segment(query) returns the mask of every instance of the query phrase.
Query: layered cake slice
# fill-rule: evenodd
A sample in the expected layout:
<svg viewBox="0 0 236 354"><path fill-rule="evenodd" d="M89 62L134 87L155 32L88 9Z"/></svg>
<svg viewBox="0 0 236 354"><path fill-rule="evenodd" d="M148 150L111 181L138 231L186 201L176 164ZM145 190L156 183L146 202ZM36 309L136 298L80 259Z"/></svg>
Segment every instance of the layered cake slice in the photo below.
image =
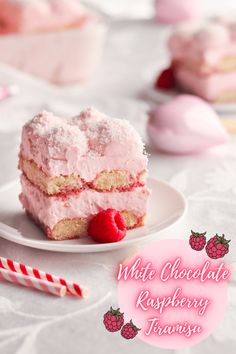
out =
<svg viewBox="0 0 236 354"><path fill-rule="evenodd" d="M106 25L99 14L80 4L79 0L0 0L0 51L1 53L0 62L9 65L45 80L61 85L83 81L92 76L100 61L103 49L106 30Z"/></svg>
<svg viewBox="0 0 236 354"><path fill-rule="evenodd" d="M184 90L195 94L211 102L217 102L232 101L236 100L236 25L232 22L224 20L216 20L204 24L197 28L181 27L171 36L168 43L170 51L173 70L178 86Z"/></svg>
<svg viewBox="0 0 236 354"><path fill-rule="evenodd" d="M43 112L36 116L23 127L19 159L19 166L22 172L21 178L22 192L20 196L20 200L28 215L43 228L49 238L57 240L76 238L87 234L87 224L91 217L100 211L110 208L116 209L122 213L128 229L143 226L147 207L147 202L150 192L146 186L147 164L147 157L144 152L144 146L139 135L131 125L125 120L111 118L93 109L87 109L78 116L66 120L55 116L51 113Z"/></svg>
<svg viewBox="0 0 236 354"><path fill-rule="evenodd" d="M86 8L81 5L77 0L40 0L36 1L20 0L0 0L0 34L21 33L56 30L59 29L61 30L75 25L78 26L85 20L86 20L87 14Z"/></svg>

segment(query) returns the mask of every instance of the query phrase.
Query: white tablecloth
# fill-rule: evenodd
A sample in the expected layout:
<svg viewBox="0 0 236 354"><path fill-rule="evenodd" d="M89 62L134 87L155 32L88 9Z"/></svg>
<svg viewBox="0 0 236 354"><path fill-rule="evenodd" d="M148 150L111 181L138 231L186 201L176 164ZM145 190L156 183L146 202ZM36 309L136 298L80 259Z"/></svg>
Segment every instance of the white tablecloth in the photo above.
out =
<svg viewBox="0 0 236 354"><path fill-rule="evenodd" d="M103 329L102 316L111 305L117 306L116 283L114 273L117 263L135 251L136 247L118 251L96 254L62 254L42 251L28 248L0 239L0 255L17 260L82 283L89 287L92 295L90 299L81 301L69 298L60 299L9 284L0 282L0 353L34 354L107 353L149 353L199 353L234 354L236 347L235 337L236 315L236 287L231 282L227 309L223 321L209 338L194 348L176 351L154 348L137 339L129 342L122 340L118 334L110 334ZM79 87L56 88L8 68L0 67L0 82L19 84L20 94L0 104L0 185L17 178L17 156L20 138L20 130L23 123L38 111L44 108L66 116L77 113L83 107L93 105L109 114L130 119L146 140L145 127L146 117L145 113L149 106L143 99L143 91L152 81L157 70L167 59L164 43L169 31L147 21L129 23L124 21L114 23L111 27L101 68L92 81ZM209 234L224 233L232 240L230 246L231 250L227 259L232 264L236 262L235 244L236 188L235 180L236 168L236 139L232 137L232 141L227 146L216 149L210 153L198 156L168 156L151 152L149 168L151 176L169 181L187 196L189 208L186 218L177 226L168 231L157 235L157 237L184 238L189 234L190 230L205 231Z"/></svg>

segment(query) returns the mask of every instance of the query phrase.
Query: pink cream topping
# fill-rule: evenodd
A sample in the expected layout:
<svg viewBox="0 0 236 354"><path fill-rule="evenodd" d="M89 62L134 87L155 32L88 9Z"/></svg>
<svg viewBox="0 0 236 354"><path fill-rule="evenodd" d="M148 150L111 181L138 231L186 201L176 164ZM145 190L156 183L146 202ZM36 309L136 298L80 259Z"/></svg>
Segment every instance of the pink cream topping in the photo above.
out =
<svg viewBox="0 0 236 354"><path fill-rule="evenodd" d="M195 33L194 33L193 37L194 45L200 49L214 48L218 48L222 46L223 45L228 45L230 41L230 37L228 29L224 26L222 24L212 23L213 24L209 24L205 27L204 27Z"/></svg>
<svg viewBox="0 0 236 354"><path fill-rule="evenodd" d="M173 33L168 42L168 44L173 60L187 59L196 62L203 62L210 65L214 65L225 56L236 55L236 44L234 40L234 28L233 23L229 25L219 20L217 21L213 21L204 24L199 27L182 26Z"/></svg>
<svg viewBox="0 0 236 354"><path fill-rule="evenodd" d="M93 180L99 172L106 170L128 170L132 175L136 175L147 168L147 157L143 152L144 146L140 137L128 121L119 119L111 118L99 112L92 108L89 108L76 117L68 119L68 120L56 117L52 113L42 112L36 116L23 127L21 149L21 154L24 158L35 161L38 166L49 176L68 175L75 173L88 182Z"/></svg>

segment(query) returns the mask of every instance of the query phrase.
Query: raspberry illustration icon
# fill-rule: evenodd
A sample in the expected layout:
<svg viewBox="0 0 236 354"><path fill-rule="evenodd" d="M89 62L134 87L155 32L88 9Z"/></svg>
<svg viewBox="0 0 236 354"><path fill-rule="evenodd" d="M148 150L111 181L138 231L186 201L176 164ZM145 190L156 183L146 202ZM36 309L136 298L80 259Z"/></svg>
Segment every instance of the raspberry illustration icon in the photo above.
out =
<svg viewBox="0 0 236 354"><path fill-rule="evenodd" d="M216 234L215 236L208 240L206 247L206 252L209 257L213 259L223 258L229 251L229 242L232 240L227 240L225 239L225 235L219 236Z"/></svg>
<svg viewBox="0 0 236 354"><path fill-rule="evenodd" d="M103 322L105 326L106 329L110 332L115 332L120 330L124 323L124 318L123 313L121 313L119 308L116 310L115 310L111 307L110 306L110 310L105 313L103 318Z"/></svg>
<svg viewBox="0 0 236 354"><path fill-rule="evenodd" d="M133 323L131 319L130 322L125 324L122 329L121 332L121 334L125 339L130 340L128 339L132 339L139 333L137 332L141 329L137 328Z"/></svg>
<svg viewBox="0 0 236 354"><path fill-rule="evenodd" d="M205 246L206 242L206 232L202 233L198 233L191 230L191 234L189 239L189 243L192 249L199 251L203 250Z"/></svg>

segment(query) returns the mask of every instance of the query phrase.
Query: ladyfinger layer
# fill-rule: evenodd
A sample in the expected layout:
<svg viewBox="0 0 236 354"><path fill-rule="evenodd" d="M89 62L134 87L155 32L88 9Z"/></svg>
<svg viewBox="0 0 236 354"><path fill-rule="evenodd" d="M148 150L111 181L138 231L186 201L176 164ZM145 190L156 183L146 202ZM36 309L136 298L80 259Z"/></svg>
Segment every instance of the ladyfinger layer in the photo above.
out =
<svg viewBox="0 0 236 354"><path fill-rule="evenodd" d="M136 176L132 176L129 171L121 170L103 171L99 173L93 181L86 182L79 176L75 174L72 174L68 176L62 176L62 175L53 177L47 176L37 164L33 161L27 160L20 156L19 161L19 167L29 180L43 192L49 195L54 195L60 193L66 194L72 191L78 191L82 189L89 188L94 189L101 192L110 191L120 191L131 190L136 187L145 185L146 179L146 172L142 171Z"/></svg>
<svg viewBox="0 0 236 354"><path fill-rule="evenodd" d="M51 229L41 221L41 222L34 216L27 211L27 215L43 230L49 239L57 241L73 239L82 237L87 236L88 218L63 219L60 221ZM133 212L127 211L122 211L121 213L125 221L126 227L128 229L133 229L144 225L145 216L140 217L136 216Z"/></svg>

